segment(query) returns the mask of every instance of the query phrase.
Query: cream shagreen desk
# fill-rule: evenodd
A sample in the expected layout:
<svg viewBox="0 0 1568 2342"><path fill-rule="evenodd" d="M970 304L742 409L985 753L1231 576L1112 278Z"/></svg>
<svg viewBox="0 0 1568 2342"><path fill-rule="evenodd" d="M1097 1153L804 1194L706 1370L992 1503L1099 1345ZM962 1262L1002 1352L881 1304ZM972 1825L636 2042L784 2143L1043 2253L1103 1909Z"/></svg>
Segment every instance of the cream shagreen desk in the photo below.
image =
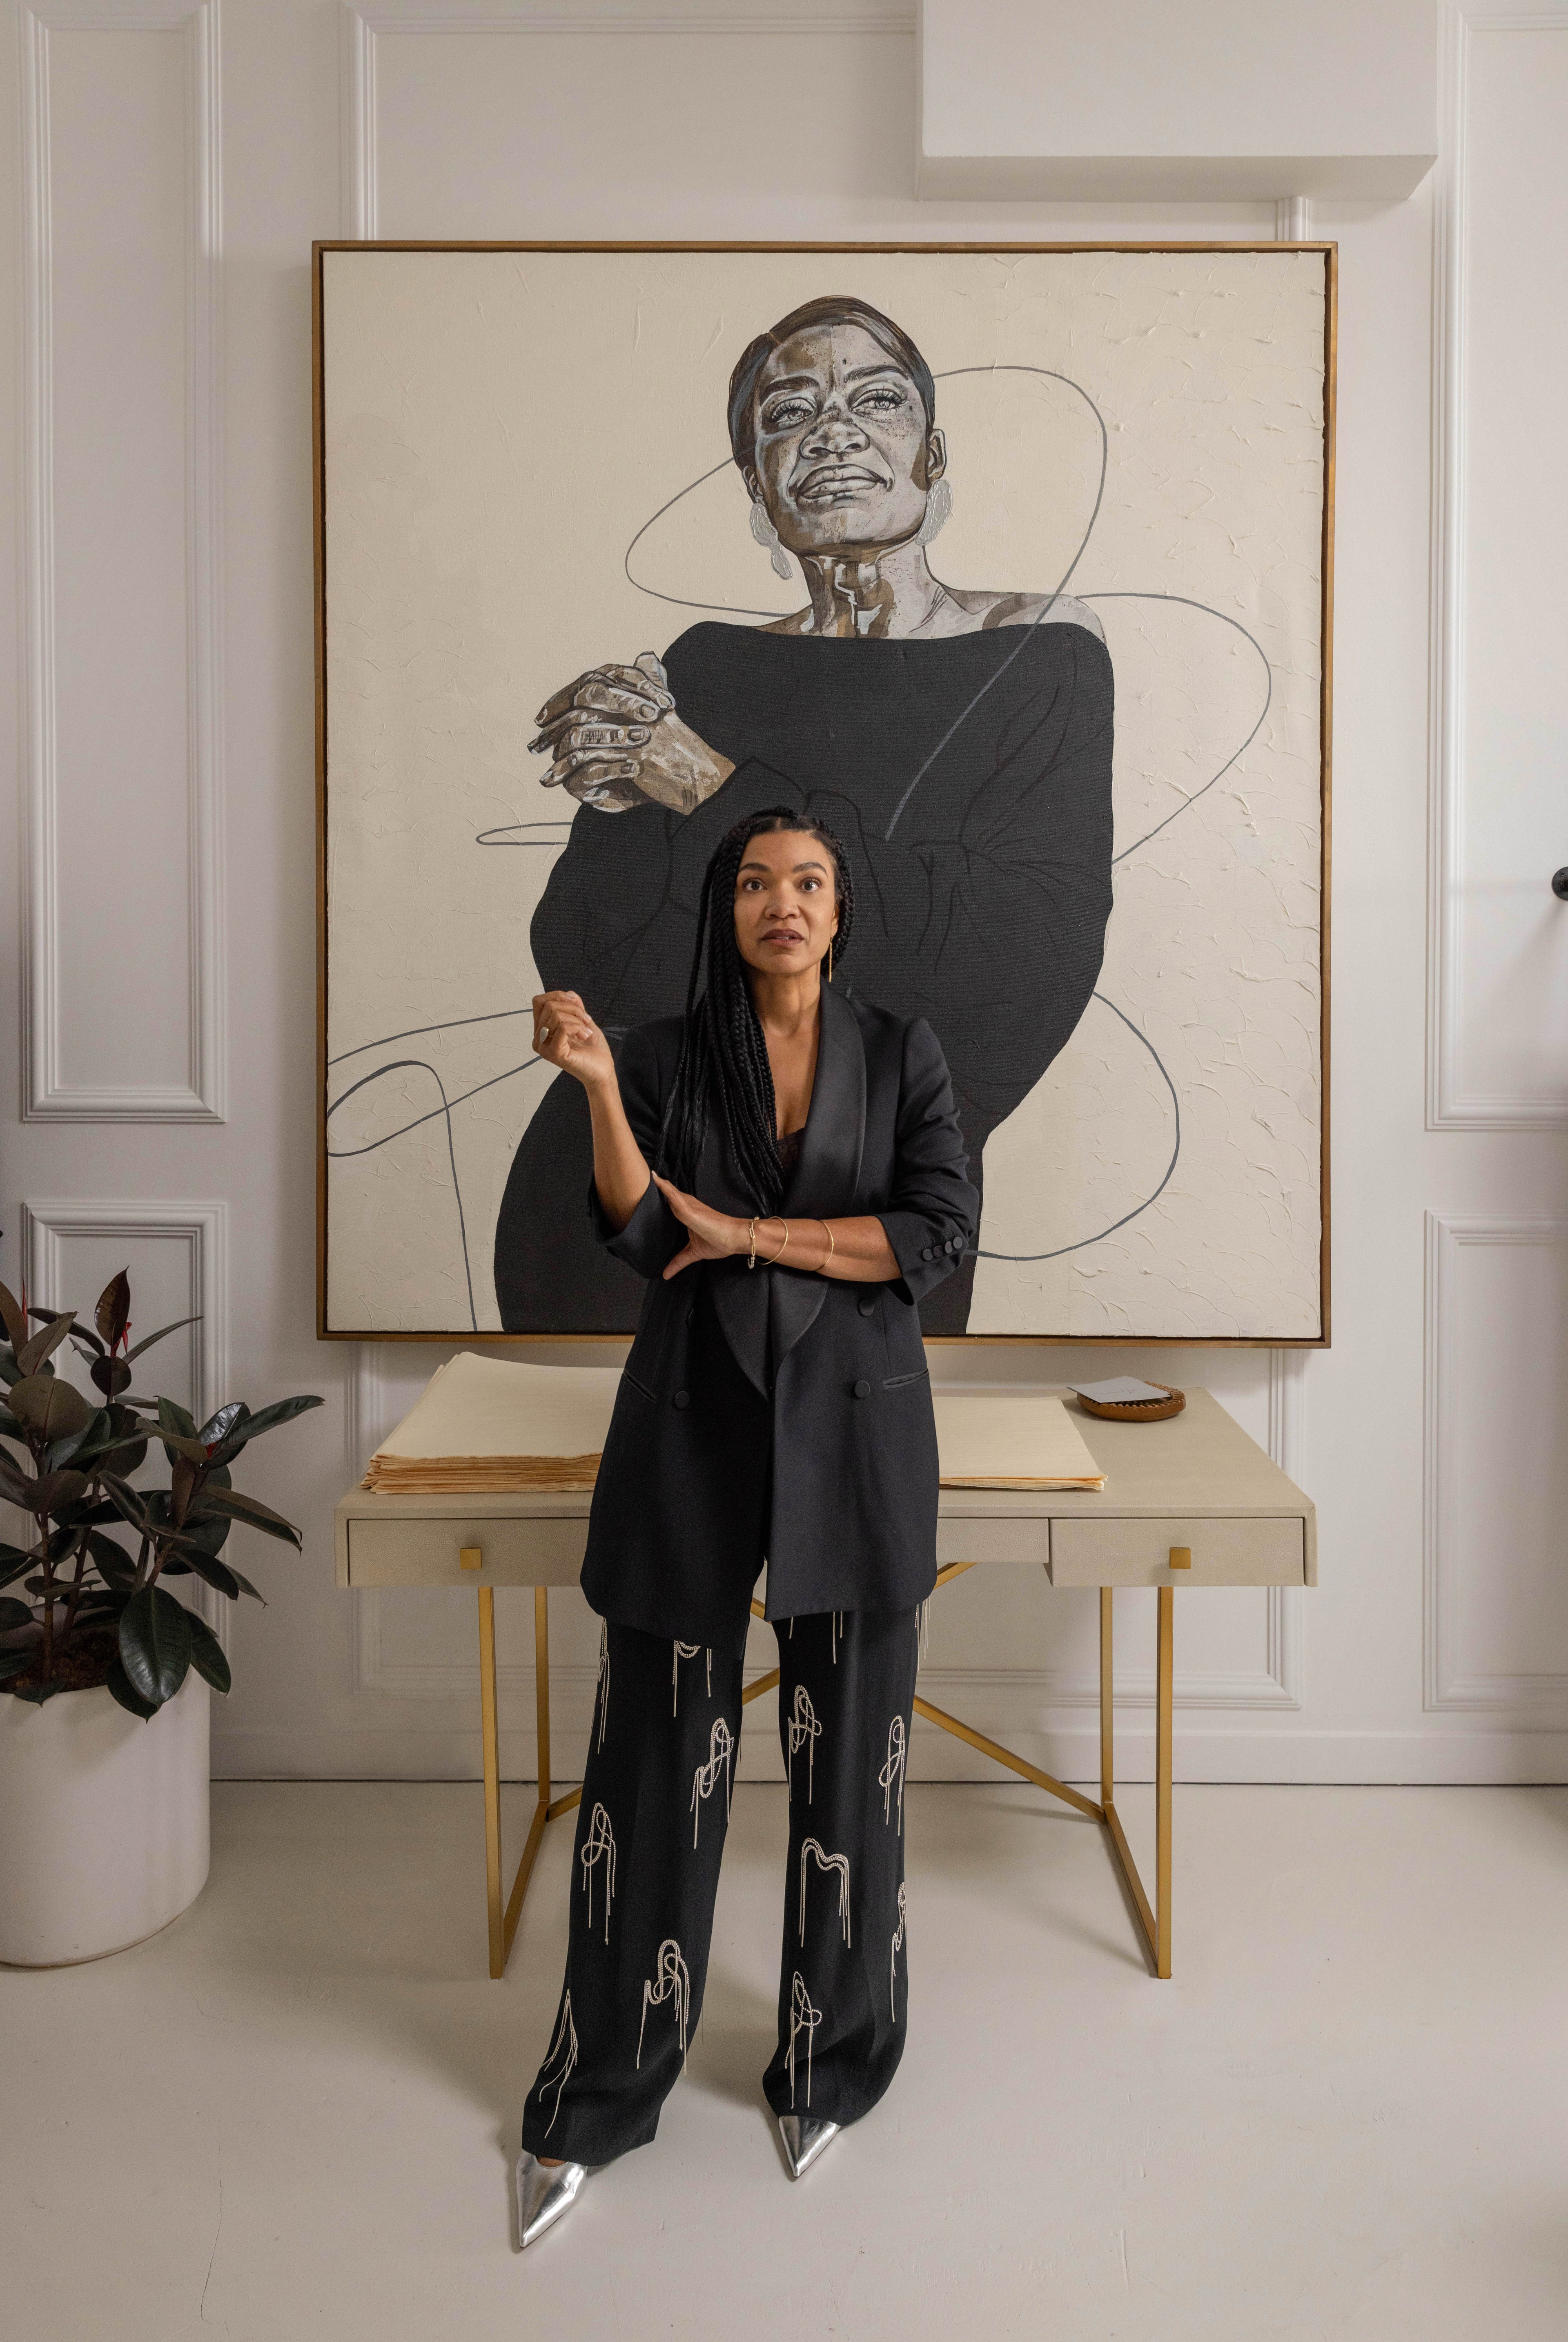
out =
<svg viewBox="0 0 1568 2342"><path fill-rule="evenodd" d="M1100 1588L1100 1802L1088 1798L917 1696L915 1711L1103 1825L1126 1878L1156 1976L1170 1977L1174 1599L1177 1586L1294 1586L1316 1584L1315 1507L1205 1391L1189 1391L1183 1413L1162 1423L1127 1424L1073 1414L1108 1484L1104 1492L943 1489L938 1525L939 1586L982 1563L1043 1567L1052 1585ZM578 1584L590 1500L588 1492L419 1496L377 1495L358 1488L341 1499L335 1513L336 1581L340 1586L476 1586L478 1600L490 1975L503 1975L535 1856L547 1823L577 1805L580 1791L551 1797L547 1588ZM1114 1591L1119 1586L1157 1589L1155 1905L1152 1910L1116 1813L1114 1781L1112 1634ZM538 1790L534 1813L511 1894L503 1901L494 1600L496 1586L534 1587ZM746 1687L748 1702L777 1685L776 1668Z"/></svg>

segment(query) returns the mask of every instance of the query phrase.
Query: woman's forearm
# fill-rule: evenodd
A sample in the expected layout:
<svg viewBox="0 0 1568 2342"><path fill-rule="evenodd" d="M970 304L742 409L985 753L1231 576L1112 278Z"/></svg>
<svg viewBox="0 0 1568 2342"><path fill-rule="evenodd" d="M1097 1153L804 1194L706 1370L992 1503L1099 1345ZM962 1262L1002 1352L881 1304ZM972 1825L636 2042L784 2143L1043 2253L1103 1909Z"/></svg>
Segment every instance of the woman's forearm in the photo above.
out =
<svg viewBox="0 0 1568 2342"><path fill-rule="evenodd" d="M784 1265L844 1281L880 1282L898 1277L900 1271L882 1221L873 1215L845 1218L784 1220L781 1216L757 1221L756 1247L758 1259L783 1261Z"/></svg>
<svg viewBox="0 0 1568 2342"><path fill-rule="evenodd" d="M598 1082L587 1089L593 1129L594 1185L601 1206L618 1232L625 1227L648 1187L652 1173L627 1120L617 1081L612 1074L607 1081Z"/></svg>

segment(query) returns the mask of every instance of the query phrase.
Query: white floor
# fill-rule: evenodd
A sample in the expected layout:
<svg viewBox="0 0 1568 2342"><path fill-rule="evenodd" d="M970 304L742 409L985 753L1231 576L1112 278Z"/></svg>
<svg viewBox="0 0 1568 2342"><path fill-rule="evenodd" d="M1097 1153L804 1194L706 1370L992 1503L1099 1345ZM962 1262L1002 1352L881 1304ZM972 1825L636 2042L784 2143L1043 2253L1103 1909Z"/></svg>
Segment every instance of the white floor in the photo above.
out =
<svg viewBox="0 0 1568 2342"><path fill-rule="evenodd" d="M656 2144L591 2179L578 2208L525 2258L514 2252L508 2182L522 2099L553 2018L562 1955L570 1825L552 1830L504 1984L484 1976L478 1788L464 1786L230 1785L215 1789L214 1876L195 1909L151 1944L92 1967L0 1977L7 2073L0 2144L0 2263L8 2330L46 2341L484 2342L504 2337L910 2342L1051 2335L1067 2342L1560 2342L1568 2326L1568 1791L1187 1787L1177 1797L1175 1980L1149 1977L1099 1830L1024 1787L916 1787L909 1792L911 2044L891 2096L798 2186L786 2178L756 2090L772 2029L782 1886L783 1791L737 1791L703 2026ZM1148 1792L1126 1792L1135 1847L1149 1847Z"/></svg>

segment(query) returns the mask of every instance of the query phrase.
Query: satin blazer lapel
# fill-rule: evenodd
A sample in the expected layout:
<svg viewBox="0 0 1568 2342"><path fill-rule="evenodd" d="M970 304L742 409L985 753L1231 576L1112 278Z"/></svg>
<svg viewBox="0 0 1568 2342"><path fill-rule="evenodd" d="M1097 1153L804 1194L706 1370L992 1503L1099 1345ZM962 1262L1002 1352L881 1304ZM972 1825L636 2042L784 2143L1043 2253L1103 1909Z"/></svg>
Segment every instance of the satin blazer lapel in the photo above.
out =
<svg viewBox="0 0 1568 2342"><path fill-rule="evenodd" d="M822 995L822 1022L813 1095L796 1168L785 1189L783 1208L788 1217L828 1217L854 1213L865 1133L866 1069L859 1022L846 1000L824 986ZM814 1323L824 1301L827 1281L820 1276L781 1273L772 1276L772 1364L774 1369Z"/></svg>
<svg viewBox="0 0 1568 2342"><path fill-rule="evenodd" d="M866 1068L859 1022L848 1002L825 986L822 995L822 1024L812 1098L796 1166L782 1199L785 1217L844 1216L854 1210L865 1132ZM769 1396L778 1365L814 1322L825 1298L826 1280L818 1276L758 1266L749 1271L744 1261L734 1257L710 1265L707 1271L714 1308L735 1360L762 1395ZM719 1128L711 1123L700 1161L697 1191L716 1208L747 1217L752 1208L730 1181L725 1146Z"/></svg>
<svg viewBox="0 0 1568 2342"><path fill-rule="evenodd" d="M708 1264L704 1272L715 1311L732 1352L742 1369L762 1395L767 1397L771 1388L769 1342L769 1278L764 1269L748 1270L744 1260L733 1257ZM696 1190L702 1200L726 1213L750 1218L753 1206L736 1190L729 1176L726 1147L717 1122L711 1117L699 1164Z"/></svg>

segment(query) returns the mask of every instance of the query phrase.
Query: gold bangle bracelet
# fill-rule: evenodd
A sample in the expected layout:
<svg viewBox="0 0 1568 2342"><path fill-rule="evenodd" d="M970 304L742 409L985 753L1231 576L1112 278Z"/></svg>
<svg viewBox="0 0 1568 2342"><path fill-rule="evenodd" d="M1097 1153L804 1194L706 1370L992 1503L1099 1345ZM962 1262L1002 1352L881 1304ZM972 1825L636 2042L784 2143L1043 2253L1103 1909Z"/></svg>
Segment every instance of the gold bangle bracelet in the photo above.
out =
<svg viewBox="0 0 1568 2342"><path fill-rule="evenodd" d="M769 1218L777 1218L784 1231L784 1242L781 1246L779 1253L773 1256L769 1265L773 1265L783 1258L784 1253L787 1249L789 1239L789 1222L779 1215L772 1215Z"/></svg>
<svg viewBox="0 0 1568 2342"><path fill-rule="evenodd" d="M818 1273L824 1275L835 1254L836 1246L830 1225L824 1219L820 1219L818 1224L823 1226L828 1242L829 1251Z"/></svg>

